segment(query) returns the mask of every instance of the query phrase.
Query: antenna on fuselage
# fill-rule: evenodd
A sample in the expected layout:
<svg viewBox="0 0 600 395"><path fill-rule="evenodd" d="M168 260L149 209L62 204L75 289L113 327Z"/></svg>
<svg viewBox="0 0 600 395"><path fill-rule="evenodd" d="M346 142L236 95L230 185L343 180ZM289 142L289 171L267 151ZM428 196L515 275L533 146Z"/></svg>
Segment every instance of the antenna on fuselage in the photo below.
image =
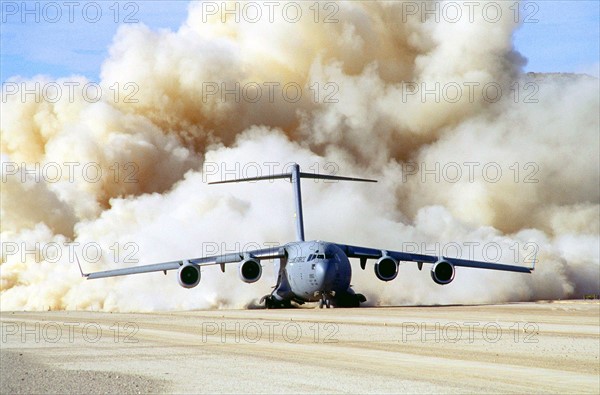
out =
<svg viewBox="0 0 600 395"><path fill-rule="evenodd" d="M298 164L294 163L290 172L277 175L271 175L222 181L212 182L208 184L219 184L239 182L255 181L275 179L287 179L291 181L292 187L294 192L295 206L296 232L297 241L305 241L302 204L301 191L301 178L305 178L331 180L354 181L363 182L378 182L376 180L329 175L306 173L301 172Z"/></svg>

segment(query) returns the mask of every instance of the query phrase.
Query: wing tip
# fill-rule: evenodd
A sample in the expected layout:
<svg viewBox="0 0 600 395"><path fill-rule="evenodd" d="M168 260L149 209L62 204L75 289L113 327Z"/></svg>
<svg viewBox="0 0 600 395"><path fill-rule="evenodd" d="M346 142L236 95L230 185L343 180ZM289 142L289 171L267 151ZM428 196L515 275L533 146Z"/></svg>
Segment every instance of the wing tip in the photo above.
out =
<svg viewBox="0 0 600 395"><path fill-rule="evenodd" d="M531 263L531 267L529 268L530 272L530 273L534 271L535 271L535 266L538 260L537 259L537 250L536 253L533 258Z"/></svg>
<svg viewBox="0 0 600 395"><path fill-rule="evenodd" d="M89 279L89 273L84 273L81 266L80 262L76 253L74 253L77 263L81 276L87 279Z"/></svg>

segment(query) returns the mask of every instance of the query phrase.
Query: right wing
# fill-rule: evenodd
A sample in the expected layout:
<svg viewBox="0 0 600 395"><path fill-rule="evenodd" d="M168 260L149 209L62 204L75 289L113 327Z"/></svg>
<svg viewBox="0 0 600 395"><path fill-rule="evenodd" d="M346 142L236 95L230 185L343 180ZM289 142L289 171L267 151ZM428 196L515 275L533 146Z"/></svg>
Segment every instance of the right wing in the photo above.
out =
<svg viewBox="0 0 600 395"><path fill-rule="evenodd" d="M178 269L185 264L193 264L199 266L203 266L219 264L223 273L225 269L225 264L239 262L251 258L259 261L263 260L281 258L285 256L284 248L279 246L262 249L245 251L198 258L167 262L162 263L138 266L88 273L84 273L78 259L77 260L79 267L82 276L88 279L93 279L111 277L142 273L157 272L161 271L166 273L166 271Z"/></svg>

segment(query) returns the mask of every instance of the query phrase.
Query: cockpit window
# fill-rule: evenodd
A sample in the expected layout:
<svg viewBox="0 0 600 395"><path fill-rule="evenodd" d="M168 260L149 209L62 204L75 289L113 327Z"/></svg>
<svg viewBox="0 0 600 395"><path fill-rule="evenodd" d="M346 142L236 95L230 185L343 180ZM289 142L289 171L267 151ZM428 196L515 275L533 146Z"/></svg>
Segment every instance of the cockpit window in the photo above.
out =
<svg viewBox="0 0 600 395"><path fill-rule="evenodd" d="M311 261L315 259L332 259L334 256L334 254L315 253L316 254L310 254L307 259L307 262Z"/></svg>

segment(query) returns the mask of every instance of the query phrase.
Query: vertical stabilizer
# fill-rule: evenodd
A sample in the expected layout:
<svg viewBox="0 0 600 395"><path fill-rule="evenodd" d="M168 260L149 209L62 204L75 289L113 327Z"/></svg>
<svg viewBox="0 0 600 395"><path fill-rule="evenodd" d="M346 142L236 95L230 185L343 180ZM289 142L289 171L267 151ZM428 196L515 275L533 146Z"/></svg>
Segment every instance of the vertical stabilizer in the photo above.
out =
<svg viewBox="0 0 600 395"><path fill-rule="evenodd" d="M303 214L302 206L301 189L301 177L300 168L298 164L294 164L291 174L291 180L294 191L295 207L295 211L294 215L296 223L296 237L297 241L305 241L304 231Z"/></svg>

